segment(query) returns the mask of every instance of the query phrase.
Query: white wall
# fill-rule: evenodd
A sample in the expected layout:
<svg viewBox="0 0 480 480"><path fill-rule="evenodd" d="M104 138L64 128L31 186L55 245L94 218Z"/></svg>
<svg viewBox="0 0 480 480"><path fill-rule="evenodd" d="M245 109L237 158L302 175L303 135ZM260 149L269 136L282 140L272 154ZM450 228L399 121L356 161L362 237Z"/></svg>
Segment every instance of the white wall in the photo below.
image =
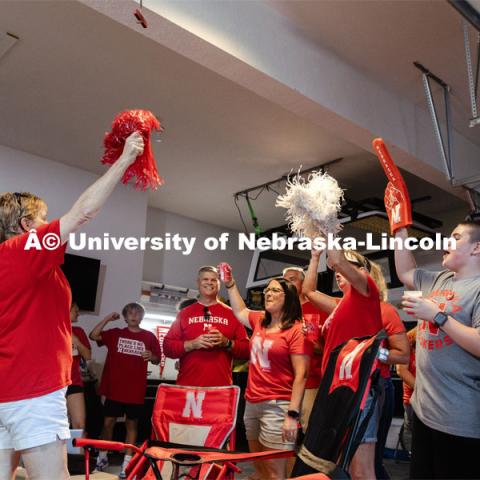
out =
<svg viewBox="0 0 480 480"><path fill-rule="evenodd" d="M206 265L216 265L223 261L228 262L232 266L236 280L242 293L245 294L245 286L252 256L252 251L239 251L237 247L237 232L164 211L154 208L148 208L146 232L148 236L165 237L165 233L176 234L187 237L195 236L196 240L194 248L191 254L187 256L178 251L146 251L144 259L144 280L165 283L176 286L190 288L196 288L196 273L199 267ZM204 248L203 243L206 237L219 236L224 232L228 232L230 236L226 251L209 251ZM221 208L220 204L209 208Z"/></svg>
<svg viewBox="0 0 480 480"><path fill-rule="evenodd" d="M20 151L0 146L0 191L29 191L38 195L46 201L49 208L48 217L53 220L65 213L83 191L98 178L95 174ZM71 253L99 259L105 272L101 301L99 305L98 315L81 314L79 325L88 333L93 326L107 314L113 311L120 311L124 304L139 300L143 270L143 251L76 251L67 250ZM128 186L118 185L98 216L82 230L90 236L102 236L107 231L111 236L143 236L145 232L147 205L147 195ZM103 362L106 354L106 349L94 346L93 355L97 362ZM123 322L118 321L111 326L124 326Z"/></svg>

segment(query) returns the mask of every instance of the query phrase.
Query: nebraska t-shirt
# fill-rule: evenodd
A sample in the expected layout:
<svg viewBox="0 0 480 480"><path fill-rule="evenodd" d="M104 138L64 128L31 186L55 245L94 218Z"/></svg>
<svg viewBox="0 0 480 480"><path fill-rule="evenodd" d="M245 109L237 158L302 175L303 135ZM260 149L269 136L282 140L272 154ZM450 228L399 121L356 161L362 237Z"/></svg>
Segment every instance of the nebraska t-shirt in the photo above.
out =
<svg viewBox="0 0 480 480"><path fill-rule="evenodd" d="M291 354L311 355L311 345L306 340L303 330L303 325L299 320L291 328L272 333L267 333L265 328L260 326L265 312L251 311L249 315L249 322L253 331L250 341L250 360L247 387L245 397L249 402L256 403L271 400L290 400L294 378L294 372L290 356Z"/></svg>
<svg viewBox="0 0 480 480"><path fill-rule="evenodd" d="M326 313L318 309L309 301L307 301L301 305L302 309L302 315L305 323L307 340L312 344L312 355L310 360L309 373L305 388L309 389L318 388L322 377L321 372L323 345L323 340L320 335L320 330L327 317Z"/></svg>
<svg viewBox="0 0 480 480"><path fill-rule="evenodd" d="M325 341L325 345L322 363L322 374L326 369L330 354L336 347L348 340L355 337L371 336L377 334L383 327L381 316L379 294L378 288L372 278L366 274L368 285L368 295L364 296L351 286L331 313L323 325L322 332Z"/></svg>
<svg viewBox="0 0 480 480"><path fill-rule="evenodd" d="M224 386L232 384L232 358L248 358L249 344L245 328L234 315L231 308L220 302L207 306L197 302L181 310L166 336L163 345L164 352L167 357L180 359L179 373L176 381L177 385L206 387L213 386ZM212 328L218 329L226 338L234 341L234 348L230 351L224 348L217 347L209 349L201 349L185 352L184 343L208 332Z"/></svg>
<svg viewBox="0 0 480 480"><path fill-rule="evenodd" d="M71 375L72 385L83 386L83 382L81 377L80 366L81 356L77 348L72 344L72 353L73 359ZM72 332L87 349L91 350L90 343L83 329L79 327L72 326Z"/></svg>
<svg viewBox="0 0 480 480"><path fill-rule="evenodd" d="M381 301L380 305L383 327L389 337L396 334L404 333L406 330L402 321L396 309L390 304ZM383 378L390 378L390 365L382 362L380 362L380 373Z"/></svg>
<svg viewBox="0 0 480 480"><path fill-rule="evenodd" d="M119 402L134 404L143 404L144 400L147 382L147 372L148 362L143 359L142 354L145 350L150 350L156 357L161 358L159 341L153 333L142 329L138 332L132 332L127 327L122 329L115 328L101 332L102 339L101 343L108 347L108 352L102 377L100 389L100 394L111 400Z"/></svg>
<svg viewBox="0 0 480 480"><path fill-rule="evenodd" d="M71 325L69 312L71 299L70 287L60 267L64 259L65 245L50 250L45 248L24 250L29 234L25 233L0 243L0 402L8 402L41 396L63 388L70 383L70 376L72 359L71 350ZM46 236L53 234L60 238L59 220L55 220L50 223L37 227L36 234L41 245Z"/></svg>

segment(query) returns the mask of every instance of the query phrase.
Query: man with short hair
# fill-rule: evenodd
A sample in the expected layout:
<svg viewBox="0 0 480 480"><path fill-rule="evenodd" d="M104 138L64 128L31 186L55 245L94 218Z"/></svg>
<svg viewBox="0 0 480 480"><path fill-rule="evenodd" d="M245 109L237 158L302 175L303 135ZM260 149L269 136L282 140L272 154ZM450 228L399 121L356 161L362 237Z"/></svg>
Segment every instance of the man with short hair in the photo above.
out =
<svg viewBox="0 0 480 480"><path fill-rule="evenodd" d="M299 267L289 266L284 269L282 273L283 278L294 284L299 295L306 332L307 340L311 342L313 346L313 352L310 362L309 374L306 383L300 419L303 432L306 432L311 411L321 380L321 366L322 362L323 346L320 342L320 329L327 317L325 313L319 310L303 295L302 290L303 282L305 278L305 274L303 269Z"/></svg>
<svg viewBox="0 0 480 480"><path fill-rule="evenodd" d="M411 401L414 410L412 447L411 478L480 478L480 470L477 457L480 445L480 224L473 222L461 222L450 235L456 240L456 247L444 252L442 266L447 268L439 273L417 268L412 252L404 249L395 248L395 261L397 273L401 281L408 288L422 291L422 297L403 296L404 311L419 319L416 349L416 377L415 388ZM395 235L405 240L408 236L406 227L396 230Z"/></svg>
<svg viewBox="0 0 480 480"><path fill-rule="evenodd" d="M210 266L204 266L199 269L197 281L199 293L198 301L180 311L165 338L163 346L165 355L170 358L180 358L177 385L198 386L223 386L232 384L232 358L249 358L249 343L245 329L234 315L231 308L219 301L218 294L220 287L219 276L216 267Z"/></svg>

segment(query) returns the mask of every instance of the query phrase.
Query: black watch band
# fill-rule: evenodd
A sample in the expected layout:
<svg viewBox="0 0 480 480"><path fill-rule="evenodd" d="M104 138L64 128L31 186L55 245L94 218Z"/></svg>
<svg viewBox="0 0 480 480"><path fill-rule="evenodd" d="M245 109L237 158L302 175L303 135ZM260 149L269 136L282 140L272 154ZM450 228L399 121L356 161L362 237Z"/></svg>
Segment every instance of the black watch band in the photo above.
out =
<svg viewBox="0 0 480 480"><path fill-rule="evenodd" d="M294 410L288 410L286 415L296 420L298 420L300 416L299 412Z"/></svg>
<svg viewBox="0 0 480 480"><path fill-rule="evenodd" d="M444 312L440 311L442 312L439 312L434 316L433 321L438 327L442 327L447 321L448 319L448 315Z"/></svg>
<svg viewBox="0 0 480 480"><path fill-rule="evenodd" d="M231 339L228 339L228 340L225 346L225 349L229 349L232 348L233 343Z"/></svg>

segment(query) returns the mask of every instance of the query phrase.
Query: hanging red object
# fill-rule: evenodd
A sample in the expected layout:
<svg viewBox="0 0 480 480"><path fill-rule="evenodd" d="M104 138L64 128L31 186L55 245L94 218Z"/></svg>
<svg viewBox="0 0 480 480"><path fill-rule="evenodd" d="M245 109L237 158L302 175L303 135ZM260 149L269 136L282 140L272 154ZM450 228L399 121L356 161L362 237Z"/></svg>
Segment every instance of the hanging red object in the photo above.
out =
<svg viewBox="0 0 480 480"><path fill-rule="evenodd" d="M150 139L152 130L164 131L159 121L152 112L145 110L128 110L122 112L116 116L112 124L112 128L111 132L105 134L104 142L105 152L102 159L102 163L111 165L119 158L123 151L126 138L136 130L142 135L144 142L144 151L126 171L122 179L122 183L127 184L134 176L136 179L135 184L135 188L143 190L150 188L154 190L160 185L164 185L164 180L159 176L155 160L153 156Z"/></svg>

